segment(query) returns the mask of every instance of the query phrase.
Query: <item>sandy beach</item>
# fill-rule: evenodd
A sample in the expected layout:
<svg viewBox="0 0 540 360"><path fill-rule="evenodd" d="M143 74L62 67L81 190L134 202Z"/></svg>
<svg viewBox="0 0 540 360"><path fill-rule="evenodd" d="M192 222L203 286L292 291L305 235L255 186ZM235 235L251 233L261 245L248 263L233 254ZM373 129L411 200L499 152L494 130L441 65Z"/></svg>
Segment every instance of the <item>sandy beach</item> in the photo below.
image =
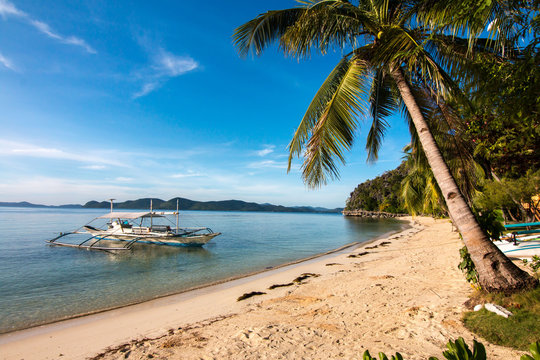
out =
<svg viewBox="0 0 540 360"><path fill-rule="evenodd" d="M373 356L380 351L390 354L398 351L407 359L426 359L430 356L442 357L441 353L447 341L462 336L470 343L476 337L463 327L460 320L468 295L472 290L457 267L462 243L448 220L436 220L429 218L408 218L414 226L402 232L358 247L244 278L123 308L12 333L0 336L0 359L81 359L86 358L109 359L274 359L279 358L296 359L359 358L367 348ZM521 353L507 348L491 345L484 341L489 359L518 359ZM240 301L236 298L251 292L265 293ZM271 285L286 285L270 289ZM302 276L302 281L293 281Z"/></svg>

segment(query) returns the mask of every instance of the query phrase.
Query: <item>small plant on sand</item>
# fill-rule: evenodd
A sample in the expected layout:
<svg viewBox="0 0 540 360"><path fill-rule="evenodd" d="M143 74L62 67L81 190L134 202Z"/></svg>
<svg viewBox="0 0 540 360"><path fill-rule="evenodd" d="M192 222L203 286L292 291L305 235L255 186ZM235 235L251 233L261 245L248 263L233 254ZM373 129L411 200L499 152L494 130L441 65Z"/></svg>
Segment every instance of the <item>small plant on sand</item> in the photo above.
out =
<svg viewBox="0 0 540 360"><path fill-rule="evenodd" d="M540 258L538 255L534 255L531 260L531 261L526 260L528 259L523 259L523 261L524 265L529 267L534 272L534 276L537 278L540 278L539 269L540 271Z"/></svg>
<svg viewBox="0 0 540 360"><path fill-rule="evenodd" d="M473 339L473 349L472 353L462 337L454 341L456 342L448 341L447 346L448 350L444 351L443 354L444 357L449 360L486 360L486 356L485 347L480 343ZM430 357L429 360L439 360L434 357Z"/></svg>
<svg viewBox="0 0 540 360"><path fill-rule="evenodd" d="M474 340L472 353L462 337L454 341L454 342L450 340L447 344L447 350L443 352L443 356L448 360L486 360L486 354L484 346L480 343ZM372 357L366 349L363 355L363 360L378 360ZM396 353L396 355L393 355L390 360L404 360L400 353ZM379 355L379 360L389 360L389 359L384 353L380 352ZM435 357L430 357L429 360L439 360Z"/></svg>
<svg viewBox="0 0 540 360"><path fill-rule="evenodd" d="M460 338L454 341L454 342L450 340L447 344L447 350L443 352L443 356L448 360L486 360L487 358L484 345L473 339L473 350L471 351L461 336ZM530 345L530 355L526 354L521 356L520 360L540 360L540 342L538 341ZM363 360L378 360L378 359L371 356L368 350L366 350L363 355ZM400 353L391 356L390 360L405 360ZM379 360L389 360L389 359L384 353L380 352L379 354ZM439 360L435 357L431 357L427 360Z"/></svg>
<svg viewBox="0 0 540 360"><path fill-rule="evenodd" d="M471 284L471 286L478 290L480 287L478 280L478 274L476 270L475 265L472 260L466 246L460 249L461 263L457 266L461 271L465 273L466 280Z"/></svg>
<svg viewBox="0 0 540 360"><path fill-rule="evenodd" d="M521 359L519 360L540 360L540 341L536 341L536 342L530 345L529 349L532 356L528 355L529 354L522 355Z"/></svg>
<svg viewBox="0 0 540 360"><path fill-rule="evenodd" d="M366 350L363 355L363 360L378 360L375 358L371 357L371 356L368 350ZM392 355L390 360L403 360L403 358L401 354L400 353L396 353L396 355ZM379 359L382 360L388 360L388 358L384 353L380 352L379 355Z"/></svg>

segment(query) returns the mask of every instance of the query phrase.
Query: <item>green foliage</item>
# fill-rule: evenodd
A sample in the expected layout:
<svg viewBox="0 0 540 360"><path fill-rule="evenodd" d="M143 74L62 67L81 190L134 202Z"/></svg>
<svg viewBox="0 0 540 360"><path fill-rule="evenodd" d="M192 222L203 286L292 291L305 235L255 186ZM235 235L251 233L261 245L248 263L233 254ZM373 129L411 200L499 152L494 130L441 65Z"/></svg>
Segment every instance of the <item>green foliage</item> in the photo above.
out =
<svg viewBox="0 0 540 360"><path fill-rule="evenodd" d="M474 214L480 226L487 234L492 240L498 240L505 231L503 214L501 210L487 210L479 212L473 209Z"/></svg>
<svg viewBox="0 0 540 360"><path fill-rule="evenodd" d="M371 356L368 350L366 350L363 355L363 356L362 360L377 360L376 358L372 357ZM396 355L392 355L390 360L403 360L403 358L401 354L400 353L396 353ZM379 355L379 360L389 360L389 358L383 353L381 352L377 355Z"/></svg>
<svg viewBox="0 0 540 360"><path fill-rule="evenodd" d="M463 338L461 337L453 342L450 340L446 345L448 350L443 352L443 356L448 360L486 360L487 357L484 345L476 340L473 340L473 350L471 351ZM540 341L536 341L530 345L529 349L532 356L526 354L521 356L520 360L540 360ZM392 355L390 359L383 353L379 351L379 359L371 356L367 349L363 354L362 360L403 360L402 354L396 352L396 355ZM439 360L435 357L429 357L429 360Z"/></svg>
<svg viewBox="0 0 540 360"><path fill-rule="evenodd" d="M411 215L424 214L428 214L438 216L445 214L446 207L438 185L423 153L409 144L404 150L405 156L405 162L407 173L401 183L400 195L403 205Z"/></svg>
<svg viewBox="0 0 540 360"><path fill-rule="evenodd" d="M536 342L530 345L529 349L532 356L526 354L522 356L520 360L540 360L540 341L536 341Z"/></svg>
<svg viewBox="0 0 540 360"><path fill-rule="evenodd" d="M372 180L365 181L357 186L351 194L346 204L345 210L356 210L379 211L394 213L404 213L406 212L401 203L399 195L400 191L400 185L406 173L405 165L401 164L397 169L386 172Z"/></svg>
<svg viewBox="0 0 540 360"><path fill-rule="evenodd" d="M471 258L466 245L460 249L460 253L461 261L458 267L461 271L465 273L466 280L474 287L478 289L480 288L478 280L479 280L475 265Z"/></svg>
<svg viewBox="0 0 540 360"><path fill-rule="evenodd" d="M536 278L539 278L540 261L540 257L538 255L534 255L531 260L530 263L527 259L523 259L523 261L524 265L530 267L531 269L534 273Z"/></svg>
<svg viewBox="0 0 540 360"><path fill-rule="evenodd" d="M534 196L540 193L540 169L535 172L529 170L521 177L514 179L506 178L499 181L494 180L484 182L483 191L474 200L474 206L482 211L491 211L497 209L503 209L513 217L522 221L532 220L535 217L533 211L538 211L538 202L533 200ZM520 204L528 204L526 209Z"/></svg>
<svg viewBox="0 0 540 360"><path fill-rule="evenodd" d="M483 309L479 311L473 311L464 313L463 320L465 327L469 330L485 339L491 343L523 350L527 349L528 345L540 339L540 298L540 286L535 289L509 295L501 293L493 293L477 292L470 301L477 303L494 303L504 307L514 314L508 318L505 318Z"/></svg>
<svg viewBox="0 0 540 360"><path fill-rule="evenodd" d="M370 1L362 2L343 0L302 0L296 8L266 12L237 28L233 36L235 46L243 57L252 51L259 56L270 44L276 42L286 55L298 58L307 58L316 51L324 55L331 50L339 50L343 54L340 61L321 86L308 108L290 144L289 169L293 157L303 156L303 178L307 185L315 188L339 177L338 162L345 163L344 153L351 148L361 120L370 115L371 126L367 138L368 161L376 160L391 114L400 108L408 122L411 118L396 82L405 80L431 131L440 134L441 140L437 145L453 147L459 161L463 162L467 143L456 132L457 126L445 101L452 95L462 99L459 85L469 75L465 64L471 49L490 57L502 49L486 42L477 47L472 38L481 33L464 31L471 26L482 28L496 18L498 26L512 20L505 16L506 9L487 2L467 1L465 5L458 1L433 7L433 2ZM471 176L469 171L454 174L455 178ZM459 55L453 50L459 44L466 51ZM415 128L411 125L411 137L418 139ZM458 34L468 34L469 39L458 39ZM455 23L455 14L460 14L461 22ZM453 37L445 34L453 31Z"/></svg>
<svg viewBox="0 0 540 360"><path fill-rule="evenodd" d="M480 343L473 339L473 351L470 350L462 337L454 341L456 342L448 341L447 346L448 350L443 352L444 357L448 360L486 360L486 356L485 347ZM435 358L430 358L430 360L438 360Z"/></svg>

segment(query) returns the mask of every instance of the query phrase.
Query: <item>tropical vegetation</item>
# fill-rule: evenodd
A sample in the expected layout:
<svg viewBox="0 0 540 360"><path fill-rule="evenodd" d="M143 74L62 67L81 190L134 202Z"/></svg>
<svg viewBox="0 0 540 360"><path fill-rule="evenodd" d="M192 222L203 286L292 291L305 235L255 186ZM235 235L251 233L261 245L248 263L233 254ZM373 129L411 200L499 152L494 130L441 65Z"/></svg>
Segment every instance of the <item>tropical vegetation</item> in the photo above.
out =
<svg viewBox="0 0 540 360"><path fill-rule="evenodd" d="M477 64L484 59L504 59L506 53L513 52L516 42L525 27L523 18L530 13L529 2L480 0L454 1L410 0L406 1L386 0L355 1L343 0L308 0L294 8L263 13L236 29L234 40L240 54L245 56L251 51L258 55L275 40L286 55L304 59L316 50L323 54L336 49L344 55L322 85L309 106L290 144L289 169L294 156L303 156L302 175L308 186L316 188L339 176L338 162L345 163L344 153L351 148L361 118L369 118L371 123L366 146L369 161L375 161L392 114L399 110L411 126L411 155L418 164L424 159L427 164L450 216L460 232L478 272L480 285L488 291L514 291L534 285L537 281L509 261L491 242L476 220L470 206L475 189L475 157L465 136L468 130L459 117L471 104L464 95L475 90ZM489 33L487 38L479 37L484 32Z"/></svg>
<svg viewBox="0 0 540 360"><path fill-rule="evenodd" d="M355 210L382 211L392 213L406 213L407 211L403 205L400 197L401 183L407 174L407 170L405 164L401 164L398 168L384 173L371 180L368 180L358 185L351 193L346 202L345 210Z"/></svg>

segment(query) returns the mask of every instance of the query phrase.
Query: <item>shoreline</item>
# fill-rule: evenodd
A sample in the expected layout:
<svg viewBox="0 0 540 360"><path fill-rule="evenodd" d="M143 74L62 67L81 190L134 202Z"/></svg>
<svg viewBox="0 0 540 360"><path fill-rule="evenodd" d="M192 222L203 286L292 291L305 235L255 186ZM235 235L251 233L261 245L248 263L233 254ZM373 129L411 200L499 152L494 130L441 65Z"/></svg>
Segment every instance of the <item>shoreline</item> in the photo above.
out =
<svg viewBox="0 0 540 360"><path fill-rule="evenodd" d="M64 317L34 325L25 328L4 332L0 332L0 346L2 345L4 336L8 336L14 334L48 326L67 321L103 313L128 307L134 306L161 299L211 287L251 277L275 270L299 264L320 258L329 255L335 254L348 249L353 250L364 245L367 245L380 239L385 238L409 229L413 227L413 220L395 219L403 223L403 228L399 230L390 231L363 242L352 242L331 250L281 264L233 276L223 279L190 287L189 288L160 295L141 301L136 301L121 305L113 306L101 309Z"/></svg>
<svg viewBox="0 0 540 360"><path fill-rule="evenodd" d="M462 326L461 314L471 289L457 268L461 241L447 220L436 220L429 218L408 218L412 227L394 234L306 261L220 284L131 306L40 327L0 336L0 353L3 359L144 359L149 358L172 359L231 358L255 359L266 358L357 358L368 348L372 354L381 351L392 354L398 351L408 360L424 360L430 356L440 356L448 340L463 336L469 345L476 337ZM486 343L482 339L490 359L519 359L519 352ZM242 301L237 298L252 292L265 293Z"/></svg>
<svg viewBox="0 0 540 360"><path fill-rule="evenodd" d="M328 251L260 270L235 276L186 289L178 292L167 294L143 301L99 310L72 316L14 331L0 333L0 353L3 353L3 347L13 343L31 341L32 338L42 336L83 324L98 321L109 314L141 311L140 307L151 307L160 302L169 303L179 300L181 301L193 299L200 295L222 290L222 286L226 289L268 277L288 270L292 270L303 265L308 265L313 262L323 261L327 258L331 258L358 250L379 240L384 240L401 233L409 231L414 228L414 220L407 218L398 219L405 226L400 230L390 231L363 242L353 242Z"/></svg>

